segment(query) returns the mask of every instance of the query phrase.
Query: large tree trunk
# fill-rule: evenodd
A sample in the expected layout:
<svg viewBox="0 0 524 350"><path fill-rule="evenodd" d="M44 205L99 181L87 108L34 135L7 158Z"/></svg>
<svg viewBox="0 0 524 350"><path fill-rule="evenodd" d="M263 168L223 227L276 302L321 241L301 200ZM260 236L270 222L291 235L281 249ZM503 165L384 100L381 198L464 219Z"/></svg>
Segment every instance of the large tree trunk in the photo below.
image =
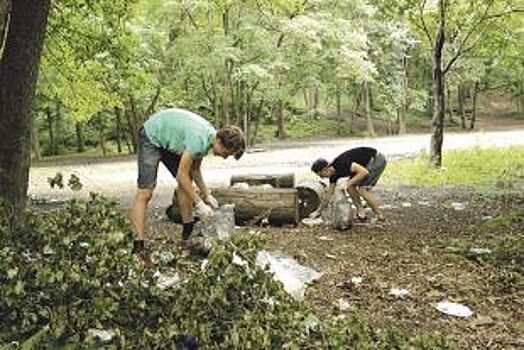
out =
<svg viewBox="0 0 524 350"><path fill-rule="evenodd" d="M472 105L472 111L469 129L473 131L475 124L476 120L477 108L477 99L479 87L479 83L480 82L476 81L473 88Z"/></svg>
<svg viewBox="0 0 524 350"><path fill-rule="evenodd" d="M445 77L442 68L442 50L444 45L445 35L445 25L444 0L439 0L440 21L433 51L433 68L432 85L434 104L432 126L432 131L430 147L430 165L434 167L440 167L442 163L443 127L444 123L445 109L444 82Z"/></svg>
<svg viewBox="0 0 524 350"><path fill-rule="evenodd" d="M0 196L14 207L16 215L25 208L27 194L30 157L31 110L34 98L41 54L49 10L50 0L15 0L12 5L8 31L4 49L0 62Z"/></svg>

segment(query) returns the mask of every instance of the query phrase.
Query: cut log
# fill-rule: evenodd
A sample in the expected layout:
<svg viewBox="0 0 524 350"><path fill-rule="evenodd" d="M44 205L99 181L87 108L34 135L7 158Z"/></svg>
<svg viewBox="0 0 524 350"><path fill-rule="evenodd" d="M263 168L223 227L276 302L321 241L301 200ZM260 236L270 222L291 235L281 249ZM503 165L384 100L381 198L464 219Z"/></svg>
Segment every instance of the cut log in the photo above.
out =
<svg viewBox="0 0 524 350"><path fill-rule="evenodd" d="M231 177L230 184L232 186L237 183L246 183L251 186L263 185L264 184L269 184L275 188L293 188L295 185L295 178L293 173L285 173L283 174L252 174L234 175Z"/></svg>
<svg viewBox="0 0 524 350"><path fill-rule="evenodd" d="M246 189L227 187L225 188L216 188L212 189L213 196L218 200L220 204L235 204L235 221L236 225L257 224L264 223L266 220L271 225L279 226L287 224L297 225L299 221L299 202L297 190L292 188L271 188L251 187ZM176 198L176 188L173 204L167 208L166 213L170 220L174 222L180 223L181 219Z"/></svg>
<svg viewBox="0 0 524 350"><path fill-rule="evenodd" d="M322 198L324 194L325 184L320 181L311 180L307 181L304 181L297 184L296 188L298 192L299 204L299 218L301 219L309 216L309 214L316 210L320 204Z"/></svg>

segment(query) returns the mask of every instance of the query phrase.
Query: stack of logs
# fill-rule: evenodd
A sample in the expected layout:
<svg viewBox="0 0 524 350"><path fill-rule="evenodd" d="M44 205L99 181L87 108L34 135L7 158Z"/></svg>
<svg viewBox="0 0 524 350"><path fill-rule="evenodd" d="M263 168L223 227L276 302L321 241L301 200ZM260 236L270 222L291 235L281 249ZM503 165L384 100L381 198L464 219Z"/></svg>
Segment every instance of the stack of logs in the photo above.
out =
<svg viewBox="0 0 524 350"><path fill-rule="evenodd" d="M214 197L222 204L230 203L235 205L235 221L237 225L255 224L266 223L277 226L286 225L297 225L302 218L306 217L317 208L324 192L324 184L319 181L310 181L302 182L296 185L293 173L271 175L261 174L232 175L229 187L223 187L211 188ZM173 222L181 222L176 197L176 188L173 203L165 212ZM243 186L239 184L248 184Z"/></svg>

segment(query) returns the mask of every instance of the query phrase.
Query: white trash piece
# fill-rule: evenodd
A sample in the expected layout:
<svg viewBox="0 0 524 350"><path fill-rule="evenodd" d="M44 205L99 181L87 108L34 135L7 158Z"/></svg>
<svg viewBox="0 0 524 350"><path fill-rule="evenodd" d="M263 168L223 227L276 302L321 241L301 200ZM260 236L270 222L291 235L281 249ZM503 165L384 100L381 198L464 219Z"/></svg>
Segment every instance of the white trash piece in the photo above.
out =
<svg viewBox="0 0 524 350"><path fill-rule="evenodd" d="M353 277L350 279L351 283L355 286L359 286L363 281L363 278L361 277Z"/></svg>
<svg viewBox="0 0 524 350"><path fill-rule="evenodd" d="M283 285L285 290L296 300L303 300L306 286L312 282L320 278L323 274L301 265L295 260L291 258L283 256L277 252L270 252L263 250L258 253L256 262L258 266L264 268L269 265L269 270L273 275L273 279L280 281Z"/></svg>
<svg viewBox="0 0 524 350"><path fill-rule="evenodd" d="M319 236L317 239L321 241L326 241L330 242L335 240L334 239L326 236Z"/></svg>
<svg viewBox="0 0 524 350"><path fill-rule="evenodd" d="M102 342L107 342L111 341L116 334L115 332L111 330L107 331L108 330L89 329L88 332L88 336L97 339Z"/></svg>
<svg viewBox="0 0 524 350"><path fill-rule="evenodd" d="M439 302L436 306L437 310L448 315L459 317L469 317L473 315L473 312L466 306L456 303L444 301L443 302Z"/></svg>
<svg viewBox="0 0 524 350"><path fill-rule="evenodd" d="M400 205L402 205L402 207L407 208L412 206L413 205L409 202L404 202Z"/></svg>
<svg viewBox="0 0 524 350"><path fill-rule="evenodd" d="M457 211L461 211L465 209L466 207L466 203L458 202L452 202L451 205L453 209Z"/></svg>
<svg viewBox="0 0 524 350"><path fill-rule="evenodd" d="M208 220L203 221L199 221L194 225L193 236L202 236L207 239L212 238L217 238L221 240L228 237L235 231L234 204L224 204L214 211L213 217Z"/></svg>
<svg viewBox="0 0 524 350"><path fill-rule="evenodd" d="M489 249L485 248L472 248L468 251L472 254L479 255L485 255L490 254L493 252Z"/></svg>
<svg viewBox="0 0 524 350"><path fill-rule="evenodd" d="M161 290L165 290L174 286L177 286L181 281L181 279L177 272L174 275L164 274L157 271L153 276L157 278L157 285Z"/></svg>
<svg viewBox="0 0 524 350"><path fill-rule="evenodd" d="M341 298L336 301L336 307L341 311L346 311L350 309L350 303L346 300Z"/></svg>
<svg viewBox="0 0 524 350"><path fill-rule="evenodd" d="M322 213L322 219L327 223L331 224L334 229L338 230L347 230L352 226L353 210L350 202L349 195L346 196L345 190L341 186L337 186L334 193L332 199Z"/></svg>
<svg viewBox="0 0 524 350"><path fill-rule="evenodd" d="M389 295L391 295L397 298L403 299L408 296L410 295L410 294L409 290L405 289L397 288L391 288L389 292Z"/></svg>
<svg viewBox="0 0 524 350"><path fill-rule="evenodd" d="M302 218L302 223L307 226L310 227L321 225L325 222L324 221L321 217L315 218L311 218L307 217L303 219Z"/></svg>

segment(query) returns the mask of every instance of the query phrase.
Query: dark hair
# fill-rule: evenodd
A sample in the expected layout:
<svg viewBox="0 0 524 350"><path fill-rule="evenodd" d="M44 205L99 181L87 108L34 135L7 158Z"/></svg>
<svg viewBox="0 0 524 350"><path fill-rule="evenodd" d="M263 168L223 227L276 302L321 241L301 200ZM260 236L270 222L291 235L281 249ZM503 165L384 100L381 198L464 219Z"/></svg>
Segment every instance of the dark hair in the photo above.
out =
<svg viewBox="0 0 524 350"><path fill-rule="evenodd" d="M222 144L227 150L232 152L236 160L240 159L244 152L246 147L245 139L241 129L235 126L226 126L218 131L216 136L220 140Z"/></svg>
<svg viewBox="0 0 524 350"><path fill-rule="evenodd" d="M312 164L311 169L313 172L318 173L329 165L328 161L322 158L319 158Z"/></svg>

